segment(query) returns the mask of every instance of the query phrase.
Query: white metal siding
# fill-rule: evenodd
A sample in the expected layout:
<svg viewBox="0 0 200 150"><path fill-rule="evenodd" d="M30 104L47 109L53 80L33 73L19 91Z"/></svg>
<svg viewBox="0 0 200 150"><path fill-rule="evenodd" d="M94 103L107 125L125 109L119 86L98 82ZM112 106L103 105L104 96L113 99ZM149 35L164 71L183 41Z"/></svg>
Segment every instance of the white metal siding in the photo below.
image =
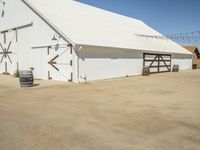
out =
<svg viewBox="0 0 200 150"><path fill-rule="evenodd" d="M79 74L80 82L84 82L83 81L82 77L85 75L86 76L88 81L101 79L105 79L121 77L136 75L138 75L142 73L143 60L143 56L142 53L133 52L133 51L116 50L108 48L107 49L97 48L83 48L79 53Z"/></svg>
<svg viewBox="0 0 200 150"><path fill-rule="evenodd" d="M172 57L172 68L174 64L175 65L179 65L180 69L181 70L185 70L192 69L192 56L191 55L177 54L173 54Z"/></svg>
<svg viewBox="0 0 200 150"><path fill-rule="evenodd" d="M63 78L63 75L54 71L48 63L51 58L47 56L47 48L32 49L32 47L38 46L51 45L55 45L59 42L51 40L55 33L53 29L52 29L39 17L29 8L20 0L6 0L5 14L3 18L0 16L0 31L21 26L28 24L32 22L34 26L32 26L18 30L18 42L16 42L14 37L11 47L11 50L15 53L11 55L13 59L13 64L8 63L8 72L12 74L17 68L16 61L19 61L19 69L22 70L30 69L30 67L35 68L34 73L34 77L42 79L48 79L48 70L52 70L53 78L55 80L62 80L66 81L70 78L69 73L71 74L72 69L71 66L66 68L66 65L64 68L60 66L60 70L65 69L66 73L66 78ZM7 42L8 43L4 44L3 39L3 34L0 34L0 41L5 48L13 36L15 36L15 32L13 31L6 33L7 38ZM0 66L0 73L4 72L4 62ZM64 40L60 39L59 43L63 43L68 44ZM58 49L57 51L61 53L63 50ZM67 62L71 61L66 59Z"/></svg>
<svg viewBox="0 0 200 150"><path fill-rule="evenodd" d="M141 75L142 74L143 62L143 54L142 52L127 50L115 50L111 48L89 47L85 47L81 49L78 54L79 58L79 82L84 82L84 81L83 77L86 76L88 81L103 79L108 79L122 77L128 76ZM192 60L191 55L172 54L172 68L174 64L178 64L180 66L180 70L182 70L191 69L192 65Z"/></svg>

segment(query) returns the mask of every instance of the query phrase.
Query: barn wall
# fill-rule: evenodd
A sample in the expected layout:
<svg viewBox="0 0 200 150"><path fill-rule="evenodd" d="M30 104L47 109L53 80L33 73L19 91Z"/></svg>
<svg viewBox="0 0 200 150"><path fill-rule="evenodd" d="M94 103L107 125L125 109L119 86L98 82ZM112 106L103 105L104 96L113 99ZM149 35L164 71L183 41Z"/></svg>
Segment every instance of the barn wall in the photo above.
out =
<svg viewBox="0 0 200 150"><path fill-rule="evenodd" d="M8 59L9 58L5 58L1 64L0 62L0 73L5 71L4 63L7 62L8 64L8 72L12 74L17 68L17 62L19 65L19 70L25 70L31 67L35 68L34 73L35 78L44 79L48 79L48 71L51 71L52 79L57 80L68 81L71 76L71 72L73 72L73 82L84 82L83 76L86 75L88 81L101 79L105 79L129 76L136 75L141 75L142 71L143 63L143 52L139 51L127 50L122 50L110 48L90 47L83 47L79 50L75 49L76 53L75 54L74 50L72 56L69 56L69 50L61 48L57 50L52 48L51 50L51 54L47 56L47 48L41 48L33 49L31 48L36 46L51 45L55 45L59 42L51 40L56 31L50 28L47 24L23 3L19 0L6 0L6 4L4 9L5 13L4 18L0 17L0 31L1 31L31 23L32 21L33 25L32 26L18 30L17 33L17 41L15 31L11 31L6 33L7 41L8 42L4 43L3 34L0 34L0 42L2 43L3 47L7 47L10 41L12 41L10 50L14 53L10 55L12 62L11 64ZM180 55L176 54L178 55L173 55L172 64L179 64L180 69L191 69L192 65L192 59L186 55ZM67 51L65 56L66 60L61 57L60 64L70 63L68 62L73 59L73 63L72 67L68 66L63 67L60 65L56 66L60 68L61 72L56 71L53 67L48 64L48 61L55 57L57 55L61 55L64 50ZM69 44L62 39L60 39L59 43Z"/></svg>
<svg viewBox="0 0 200 150"><path fill-rule="evenodd" d="M88 81L92 80L107 79L121 77L137 75L139 75L142 73L143 59L143 55L141 52L131 51L117 50L110 48L100 48L84 47L79 53L79 76L80 82L84 82L83 76L86 76Z"/></svg>
<svg viewBox="0 0 200 150"><path fill-rule="evenodd" d="M181 70L185 70L192 69L192 55L177 54L172 54L172 66L175 65L179 65L180 69Z"/></svg>
<svg viewBox="0 0 200 150"><path fill-rule="evenodd" d="M34 68L34 74L35 78L44 79L48 79L48 73L49 69L52 72L54 80L64 80L68 81L71 75L72 69L70 66L65 67L59 66L62 70L66 69L63 77L63 72L59 73L47 63L50 60L58 54L62 53L64 49L57 49L59 50L51 49L50 57L47 54L47 48L42 48L32 49L32 47L39 46L50 45L54 45L58 44L58 41L52 41L52 38L56 32L51 28L39 17L20 0L6 0L6 4L4 9L5 13L4 17L0 17L0 31L1 31L32 23L34 24L28 27L17 30L17 42L16 39L16 31L11 31L6 33L7 41L5 44L3 41L4 34L0 34L0 42L2 43L3 47L7 47L9 42L12 41L11 48L12 52L14 52L10 56L13 61L11 65L7 57L3 60L8 62L8 70L11 75L17 68L17 62L18 62L20 70L25 70L30 69L30 67ZM4 61L0 66L0 73L4 72ZM67 57L66 62L59 62L62 63L69 63L71 59L71 56ZM61 38L59 43L69 44Z"/></svg>
<svg viewBox="0 0 200 150"><path fill-rule="evenodd" d="M79 60L78 63L79 65L78 78L80 82L84 82L83 76L87 76L87 81L103 79L108 79L122 77L128 76L141 75L142 74L143 62L143 51L123 50L109 48L91 47L83 47L78 53ZM180 70L182 70L191 69L192 65L192 60L191 55L172 54L172 66L176 64L180 65Z"/></svg>

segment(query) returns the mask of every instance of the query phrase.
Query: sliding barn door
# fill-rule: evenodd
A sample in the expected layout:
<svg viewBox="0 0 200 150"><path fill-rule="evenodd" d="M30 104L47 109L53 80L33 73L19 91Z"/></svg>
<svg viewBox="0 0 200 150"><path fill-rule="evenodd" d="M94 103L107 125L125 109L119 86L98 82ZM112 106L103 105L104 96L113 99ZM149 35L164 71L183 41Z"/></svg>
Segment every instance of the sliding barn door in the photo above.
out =
<svg viewBox="0 0 200 150"><path fill-rule="evenodd" d="M49 80L69 81L72 81L72 50L70 46L66 45L55 45L53 46L47 46L35 48L32 51L31 61L31 65L34 71L33 71L35 78Z"/></svg>
<svg viewBox="0 0 200 150"><path fill-rule="evenodd" d="M51 80L58 80L71 81L72 79L72 49L68 46L54 46L52 47L48 47L47 53L48 55L48 79Z"/></svg>
<svg viewBox="0 0 200 150"><path fill-rule="evenodd" d="M171 71L171 55L169 54L158 54L148 53L144 53L143 56L143 66L149 67L150 68L150 72L153 73L169 72Z"/></svg>

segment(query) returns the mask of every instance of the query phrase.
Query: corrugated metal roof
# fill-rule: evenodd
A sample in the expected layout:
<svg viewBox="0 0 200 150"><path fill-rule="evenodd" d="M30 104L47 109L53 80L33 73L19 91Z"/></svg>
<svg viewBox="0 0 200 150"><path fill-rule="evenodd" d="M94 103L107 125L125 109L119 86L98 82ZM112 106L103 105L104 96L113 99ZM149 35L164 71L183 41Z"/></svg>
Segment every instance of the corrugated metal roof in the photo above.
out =
<svg viewBox="0 0 200 150"><path fill-rule="evenodd" d="M70 0L23 0L26 2L36 11L40 14L50 23L55 27L63 34L71 40L74 44L81 45L101 46L106 47L111 47L129 49L137 50L154 51L173 53L192 54L186 50L182 47L175 43L170 40L162 39L157 39L141 37L136 36L136 34L140 34L156 36L162 36L162 35L148 26L143 22L139 20L123 16L91 6L76 1Z"/></svg>

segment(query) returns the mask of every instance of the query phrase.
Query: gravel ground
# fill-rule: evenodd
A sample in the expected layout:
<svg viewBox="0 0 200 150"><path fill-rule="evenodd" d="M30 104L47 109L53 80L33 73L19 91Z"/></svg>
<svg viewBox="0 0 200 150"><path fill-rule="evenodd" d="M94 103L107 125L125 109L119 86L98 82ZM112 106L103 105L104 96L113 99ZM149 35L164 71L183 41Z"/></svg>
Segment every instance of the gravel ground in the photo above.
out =
<svg viewBox="0 0 200 150"><path fill-rule="evenodd" d="M0 150L200 150L200 70L194 71L185 71L177 73L168 73L153 75L149 77L131 77L127 78L92 82L85 84L72 84L63 82L47 81L35 81L39 85L32 88L19 88L18 79L7 76L0 75Z"/></svg>

